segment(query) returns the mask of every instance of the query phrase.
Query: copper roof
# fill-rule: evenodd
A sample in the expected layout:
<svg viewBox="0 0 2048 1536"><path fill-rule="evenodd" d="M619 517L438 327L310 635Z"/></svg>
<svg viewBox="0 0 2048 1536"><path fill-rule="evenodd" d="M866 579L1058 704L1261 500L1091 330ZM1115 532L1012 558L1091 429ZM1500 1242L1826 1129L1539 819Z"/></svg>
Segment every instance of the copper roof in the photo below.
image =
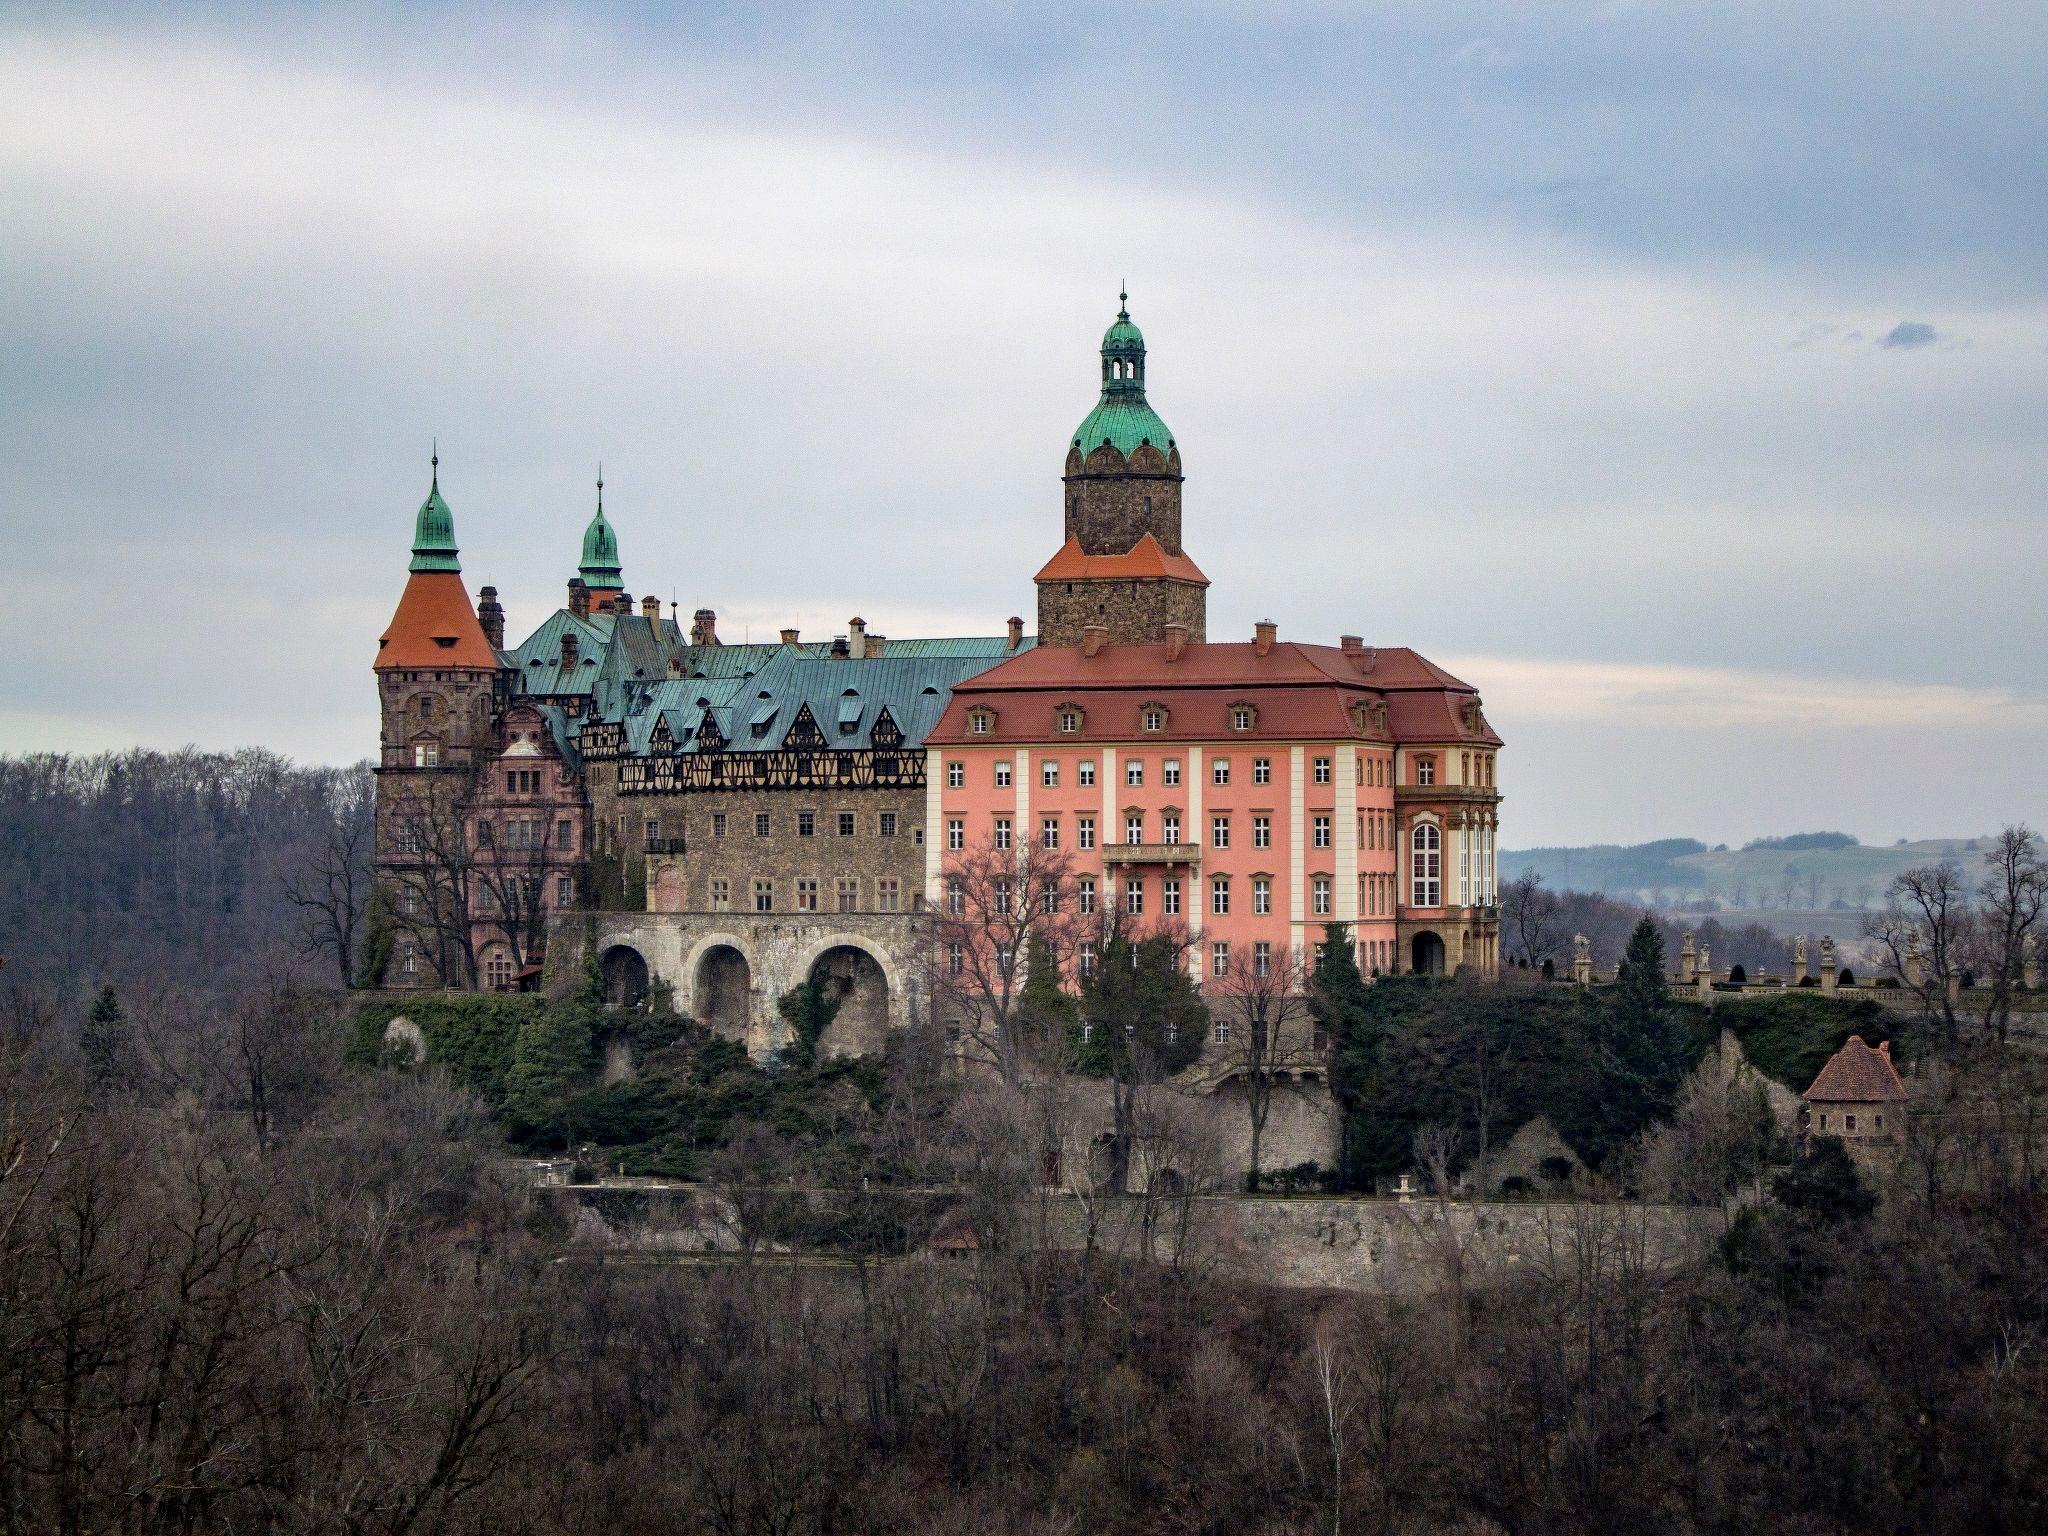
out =
<svg viewBox="0 0 2048 1536"><path fill-rule="evenodd" d="M1841 1048L1825 1064L1803 1096L1806 1100L1848 1103L1897 1102L1907 1099L1906 1091L1891 1061L1889 1041L1872 1048L1858 1035L1851 1035Z"/></svg>
<svg viewBox="0 0 2048 1536"><path fill-rule="evenodd" d="M1119 555L1092 555L1083 552L1076 536L1070 536L1051 560L1036 574L1035 581L1077 581L1167 578L1208 586L1208 580L1187 555L1169 555L1148 530L1127 553Z"/></svg>
<svg viewBox="0 0 2048 1536"><path fill-rule="evenodd" d="M435 668L497 669L502 662L485 636L458 571L432 570L411 573L390 623L380 638L374 669Z"/></svg>

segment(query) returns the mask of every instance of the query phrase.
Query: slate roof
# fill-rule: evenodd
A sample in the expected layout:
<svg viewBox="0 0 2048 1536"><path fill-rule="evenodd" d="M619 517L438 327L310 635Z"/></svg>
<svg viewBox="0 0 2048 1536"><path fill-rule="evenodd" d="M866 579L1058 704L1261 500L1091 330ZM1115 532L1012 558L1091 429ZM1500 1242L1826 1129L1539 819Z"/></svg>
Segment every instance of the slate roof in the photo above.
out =
<svg viewBox="0 0 2048 1536"><path fill-rule="evenodd" d="M1851 1035L1841 1048L1824 1065L1802 1097L1811 1102L1850 1103L1903 1102L1908 1095L1890 1059L1889 1041L1872 1048L1858 1035Z"/></svg>

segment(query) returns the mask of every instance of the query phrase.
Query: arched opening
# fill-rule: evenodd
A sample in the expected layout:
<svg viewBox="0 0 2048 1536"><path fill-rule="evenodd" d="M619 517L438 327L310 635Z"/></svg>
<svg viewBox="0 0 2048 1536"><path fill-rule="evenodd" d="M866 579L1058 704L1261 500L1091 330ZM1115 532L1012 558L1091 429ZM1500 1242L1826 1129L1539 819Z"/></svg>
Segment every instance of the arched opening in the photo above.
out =
<svg viewBox="0 0 2048 1536"><path fill-rule="evenodd" d="M752 985L751 968L745 956L731 945L716 945L706 951L699 962L693 992L695 1017L722 1038L745 1040L750 1026Z"/></svg>
<svg viewBox="0 0 2048 1536"><path fill-rule="evenodd" d="M822 1055L856 1056L879 1052L885 1042L888 1019L889 996L887 979L877 959L865 950L849 945L839 945L825 951L812 965L809 977L822 983L840 1006L819 1044Z"/></svg>
<svg viewBox="0 0 2048 1536"><path fill-rule="evenodd" d="M644 956L630 946L616 945L605 951L600 961L606 1003L613 1006L638 1007L647 999L649 972Z"/></svg>
<svg viewBox="0 0 2048 1536"><path fill-rule="evenodd" d="M1415 934L1411 942L1411 969L1415 974L1435 976L1443 975L1445 968L1445 947L1440 936L1432 931L1423 931Z"/></svg>

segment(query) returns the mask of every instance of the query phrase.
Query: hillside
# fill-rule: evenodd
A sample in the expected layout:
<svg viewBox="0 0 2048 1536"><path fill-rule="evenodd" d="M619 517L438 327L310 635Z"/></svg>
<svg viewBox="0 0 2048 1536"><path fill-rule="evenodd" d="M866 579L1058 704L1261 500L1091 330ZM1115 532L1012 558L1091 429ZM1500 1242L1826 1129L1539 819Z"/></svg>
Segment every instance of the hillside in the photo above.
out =
<svg viewBox="0 0 2048 1536"><path fill-rule="evenodd" d="M1743 848L1711 847L1692 838L1671 838L1631 846L1598 845L1501 851L1500 870L1506 880L1532 868L1551 889L1585 891L1666 907L1709 901L1726 910L1747 912L1852 910L1879 904L1886 884L1904 869L1949 858L1973 868L1987 838L1934 838L1879 846L1859 844L1841 834L1820 833L1759 840Z"/></svg>

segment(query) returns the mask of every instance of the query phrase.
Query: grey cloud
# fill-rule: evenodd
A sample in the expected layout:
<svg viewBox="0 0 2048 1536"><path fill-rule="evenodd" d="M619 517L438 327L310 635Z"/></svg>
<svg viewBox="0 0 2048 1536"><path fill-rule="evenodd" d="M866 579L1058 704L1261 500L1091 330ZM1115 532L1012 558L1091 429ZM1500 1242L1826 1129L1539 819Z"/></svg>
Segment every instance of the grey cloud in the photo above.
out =
<svg viewBox="0 0 2048 1536"><path fill-rule="evenodd" d="M1890 349L1915 349L1932 345L1938 338L1938 333L1932 325L1917 321L1901 321L1878 342L1880 346Z"/></svg>

